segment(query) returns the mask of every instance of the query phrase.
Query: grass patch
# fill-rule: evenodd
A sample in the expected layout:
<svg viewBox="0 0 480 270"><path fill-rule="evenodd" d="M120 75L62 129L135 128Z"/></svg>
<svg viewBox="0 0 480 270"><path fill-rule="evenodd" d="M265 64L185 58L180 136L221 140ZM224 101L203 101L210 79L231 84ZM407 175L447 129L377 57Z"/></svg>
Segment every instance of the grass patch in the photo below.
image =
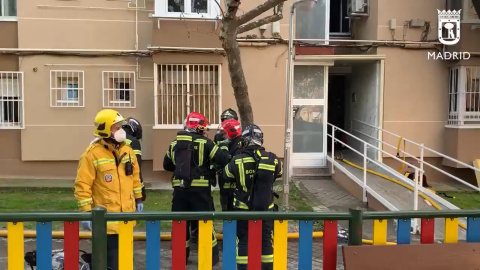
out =
<svg viewBox="0 0 480 270"><path fill-rule="evenodd" d="M457 206L462 209L479 209L480 207L480 193L478 192L445 192L448 196L452 196L456 198L448 198L442 197L444 198L453 204Z"/></svg>
<svg viewBox="0 0 480 270"><path fill-rule="evenodd" d="M0 197L2 201L0 204L0 213L8 213L29 212L36 211L40 212L44 211L53 212L78 212L77 203L73 195L73 189L59 188L0 188ZM147 199L144 203L145 211L171 211L172 191L156 191L148 190ZM291 211L312 211L312 208L303 200L300 191L292 184L290 192L290 206ZM212 195L214 199L215 207L216 211L221 211L221 206L219 200L219 191L213 191ZM145 221L138 221L135 231L145 231ZM53 222L52 225L53 230L63 230L63 222ZM171 229L171 221L166 221L161 223L162 231ZM25 222L24 226L26 230L35 230L35 222ZM222 225L222 221L216 221L214 224L216 230L220 232ZM0 222L0 229L6 229L7 223ZM275 201L281 207L282 197ZM282 192L276 192L282 196Z"/></svg>

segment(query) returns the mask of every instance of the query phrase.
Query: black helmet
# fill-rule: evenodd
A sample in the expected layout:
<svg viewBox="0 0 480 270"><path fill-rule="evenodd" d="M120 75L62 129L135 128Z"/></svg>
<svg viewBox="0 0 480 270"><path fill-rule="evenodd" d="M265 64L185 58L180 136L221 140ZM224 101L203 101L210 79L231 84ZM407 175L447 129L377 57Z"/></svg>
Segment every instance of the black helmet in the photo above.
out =
<svg viewBox="0 0 480 270"><path fill-rule="evenodd" d="M261 129L256 125L252 124L245 127L242 131L242 136L245 142L246 142L245 146L247 146L251 144L255 144L261 146L263 146L263 133Z"/></svg>
<svg viewBox="0 0 480 270"><path fill-rule="evenodd" d="M228 108L228 109L223 112L222 111L221 118L222 123L225 120L229 119L233 119L238 120L238 116L236 112L236 111L232 110L234 109Z"/></svg>
<svg viewBox="0 0 480 270"><path fill-rule="evenodd" d="M132 117L128 117L126 120L126 124L123 126L122 127L126 132L128 134L134 137L138 140L141 140L142 138L143 133L142 132L142 127L139 121L136 119Z"/></svg>

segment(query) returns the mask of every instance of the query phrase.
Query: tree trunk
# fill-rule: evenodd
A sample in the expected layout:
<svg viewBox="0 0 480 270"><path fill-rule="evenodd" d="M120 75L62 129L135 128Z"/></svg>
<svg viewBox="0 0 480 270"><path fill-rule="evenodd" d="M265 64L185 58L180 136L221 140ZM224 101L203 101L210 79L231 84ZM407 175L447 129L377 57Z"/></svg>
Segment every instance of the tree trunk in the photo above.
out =
<svg viewBox="0 0 480 270"><path fill-rule="evenodd" d="M242 126L246 126L254 123L253 112L248 93L248 88L243 70L241 59L240 50L237 40L237 30L238 26L234 20L230 21L224 20L222 25L223 29L221 38L223 42L223 47L226 53L226 57L228 62L228 67L232 85L241 121Z"/></svg>

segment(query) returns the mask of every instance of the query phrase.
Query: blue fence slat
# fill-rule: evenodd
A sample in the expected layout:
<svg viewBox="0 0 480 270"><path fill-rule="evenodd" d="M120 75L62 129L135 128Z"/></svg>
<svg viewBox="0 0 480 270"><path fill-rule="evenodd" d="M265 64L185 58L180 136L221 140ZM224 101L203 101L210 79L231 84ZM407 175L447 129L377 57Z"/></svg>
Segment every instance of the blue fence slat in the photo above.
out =
<svg viewBox="0 0 480 270"><path fill-rule="evenodd" d="M146 228L146 270L156 270L160 269L160 221L147 221Z"/></svg>
<svg viewBox="0 0 480 270"><path fill-rule="evenodd" d="M397 228L397 244L410 244L411 236L410 238L411 223L411 219L398 219Z"/></svg>
<svg viewBox="0 0 480 270"><path fill-rule="evenodd" d="M37 254L36 256L37 270L52 270L52 226L51 222L37 222L36 225L37 240L36 245L36 250Z"/></svg>
<svg viewBox="0 0 480 270"><path fill-rule="evenodd" d="M224 270L232 269L236 269L236 230L237 222L234 220L224 220L223 225L223 253L222 262Z"/></svg>
<svg viewBox="0 0 480 270"><path fill-rule="evenodd" d="M469 242L480 242L480 218L478 217L468 217L467 222L467 230L466 241Z"/></svg>
<svg viewBox="0 0 480 270"><path fill-rule="evenodd" d="M300 221L299 252L298 258L299 260L298 269L303 270L312 270L312 246L313 242L312 238L313 230L313 221Z"/></svg>

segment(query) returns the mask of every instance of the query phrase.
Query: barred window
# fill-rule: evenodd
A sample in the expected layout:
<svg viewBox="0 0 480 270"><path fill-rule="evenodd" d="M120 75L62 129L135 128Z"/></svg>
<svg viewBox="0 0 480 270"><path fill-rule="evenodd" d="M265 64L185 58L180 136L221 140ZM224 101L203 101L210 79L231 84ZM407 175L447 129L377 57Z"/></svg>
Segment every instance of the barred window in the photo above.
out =
<svg viewBox="0 0 480 270"><path fill-rule="evenodd" d="M136 104L135 87L135 72L113 71L103 71L103 107L108 108L135 108Z"/></svg>
<svg viewBox="0 0 480 270"><path fill-rule="evenodd" d="M23 72L0 72L0 129L15 129L24 128L24 106L23 83Z"/></svg>
<svg viewBox="0 0 480 270"><path fill-rule="evenodd" d="M221 76L220 65L214 64L163 64L158 66L158 86L156 98L157 118L156 124L165 126L170 125L177 127L183 123L183 121L190 112L198 112L204 114L208 120L210 125L218 125L220 121L221 105Z"/></svg>
<svg viewBox="0 0 480 270"><path fill-rule="evenodd" d="M84 71L66 70L52 70L50 77L50 95L51 107L84 107Z"/></svg>
<svg viewBox="0 0 480 270"><path fill-rule="evenodd" d="M462 66L458 67L454 67L450 69L449 84L449 102L448 125L454 126L469 125L480 125L480 66Z"/></svg>

